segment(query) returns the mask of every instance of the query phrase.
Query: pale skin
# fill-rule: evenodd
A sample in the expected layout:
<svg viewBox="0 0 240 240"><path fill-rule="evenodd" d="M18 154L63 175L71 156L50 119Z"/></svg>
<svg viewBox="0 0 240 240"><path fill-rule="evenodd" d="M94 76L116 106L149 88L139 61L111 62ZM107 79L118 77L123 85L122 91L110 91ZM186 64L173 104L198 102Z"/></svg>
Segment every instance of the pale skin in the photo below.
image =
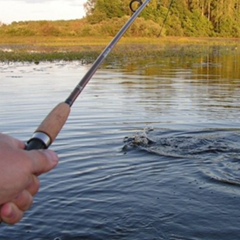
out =
<svg viewBox="0 0 240 240"><path fill-rule="evenodd" d="M24 150L25 146L24 142L20 141L9 136L0 133L0 222L4 222L11 225L18 223L23 217L25 212L31 208L33 202L33 198L39 190L40 182L38 177L42 174L47 172L57 166L58 162L58 157L56 153L50 150L34 150L28 151Z"/></svg>

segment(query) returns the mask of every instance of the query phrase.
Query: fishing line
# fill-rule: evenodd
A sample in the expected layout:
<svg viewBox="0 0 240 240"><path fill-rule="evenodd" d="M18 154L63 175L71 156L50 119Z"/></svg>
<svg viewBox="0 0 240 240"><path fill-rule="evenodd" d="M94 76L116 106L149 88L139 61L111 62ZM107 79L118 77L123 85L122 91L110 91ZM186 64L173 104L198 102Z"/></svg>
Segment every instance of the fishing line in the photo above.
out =
<svg viewBox="0 0 240 240"><path fill-rule="evenodd" d="M170 5L169 3L168 11L163 22L160 32L157 37L160 37L162 32L165 25L170 12L172 5L174 0L171 0Z"/></svg>
<svg viewBox="0 0 240 240"><path fill-rule="evenodd" d="M141 4L132 16L122 28L115 37L95 61L89 70L65 101L58 104L48 115L42 122L34 133L31 139L27 143L26 150L37 149L45 149L49 147L56 138L58 134L66 122L70 113L71 107L79 95L85 87L94 74L122 37L149 3L152 0L146 0L144 3L140 0L132 0L130 4L131 8L133 8L133 4L137 2ZM135 10L134 8L130 10Z"/></svg>

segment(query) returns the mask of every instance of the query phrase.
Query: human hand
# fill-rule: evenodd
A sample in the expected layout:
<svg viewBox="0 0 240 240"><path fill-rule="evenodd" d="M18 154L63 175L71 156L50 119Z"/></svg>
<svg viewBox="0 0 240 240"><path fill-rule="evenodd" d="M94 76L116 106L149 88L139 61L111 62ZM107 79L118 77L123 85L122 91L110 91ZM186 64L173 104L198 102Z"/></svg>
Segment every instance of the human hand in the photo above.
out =
<svg viewBox="0 0 240 240"><path fill-rule="evenodd" d="M51 170L58 164L58 157L52 150L34 150L28 151L24 150L25 146L23 142L4 134L0 134L0 220L8 224L14 224L20 221L25 213L32 205L34 195L39 191L40 184L38 176Z"/></svg>

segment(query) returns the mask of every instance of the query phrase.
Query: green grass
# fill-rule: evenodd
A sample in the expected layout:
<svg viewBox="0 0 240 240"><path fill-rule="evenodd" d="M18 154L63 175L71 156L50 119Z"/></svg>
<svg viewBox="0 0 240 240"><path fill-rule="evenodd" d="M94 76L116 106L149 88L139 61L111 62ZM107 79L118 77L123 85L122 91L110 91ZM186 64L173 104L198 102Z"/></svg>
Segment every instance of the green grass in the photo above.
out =
<svg viewBox="0 0 240 240"><path fill-rule="evenodd" d="M113 38L97 38L83 37L79 38L73 37L60 38L54 37L4 37L0 39L0 61L4 62L15 61L25 61L37 63L41 61L52 61L61 60L70 61L79 60L83 63L92 63L110 42ZM197 56L207 53L207 49L206 46L227 46L234 48L240 47L240 43L239 39L204 38L192 38L169 37L165 38L122 38L121 40L108 58L108 61L114 61L117 59L123 59L135 57L144 58L147 56L150 58L172 56L184 56L188 55Z"/></svg>

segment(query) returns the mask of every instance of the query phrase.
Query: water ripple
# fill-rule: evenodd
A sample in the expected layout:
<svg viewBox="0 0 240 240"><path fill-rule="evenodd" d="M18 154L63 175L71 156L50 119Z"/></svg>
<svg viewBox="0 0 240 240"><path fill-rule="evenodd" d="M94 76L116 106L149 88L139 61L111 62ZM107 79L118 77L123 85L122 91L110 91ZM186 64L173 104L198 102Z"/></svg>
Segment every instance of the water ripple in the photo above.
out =
<svg viewBox="0 0 240 240"><path fill-rule="evenodd" d="M146 132L141 132L128 138L127 145L124 146L124 150L128 151L133 148L136 149L161 156L183 159L189 159L192 161L197 161L203 172L210 178L223 183L227 183L239 186L240 182L239 174L240 150L239 146L240 142L240 136L239 129L203 129L197 132L188 131L176 132L169 130L158 130L151 131L146 134Z"/></svg>
<svg viewBox="0 0 240 240"><path fill-rule="evenodd" d="M226 76L218 77L228 63L218 64L218 68L201 68L202 59L189 61L182 62L163 59L160 63L155 62L144 65L137 64L130 70L124 65L119 68L100 69L83 92L72 108L70 117L51 148L59 154L60 160L59 166L51 173L41 176L41 190L37 196L32 210L28 212L22 222L13 228L3 225L0 238L6 240L22 239L26 240L87 239L95 240L108 239L226 239L239 237L239 177L240 135L239 122L239 82L235 73L233 81ZM26 141L42 120L57 103L63 101L89 68L76 61L71 63L59 62L34 64L26 63L0 64L1 79L0 100L1 117L0 130Z"/></svg>

